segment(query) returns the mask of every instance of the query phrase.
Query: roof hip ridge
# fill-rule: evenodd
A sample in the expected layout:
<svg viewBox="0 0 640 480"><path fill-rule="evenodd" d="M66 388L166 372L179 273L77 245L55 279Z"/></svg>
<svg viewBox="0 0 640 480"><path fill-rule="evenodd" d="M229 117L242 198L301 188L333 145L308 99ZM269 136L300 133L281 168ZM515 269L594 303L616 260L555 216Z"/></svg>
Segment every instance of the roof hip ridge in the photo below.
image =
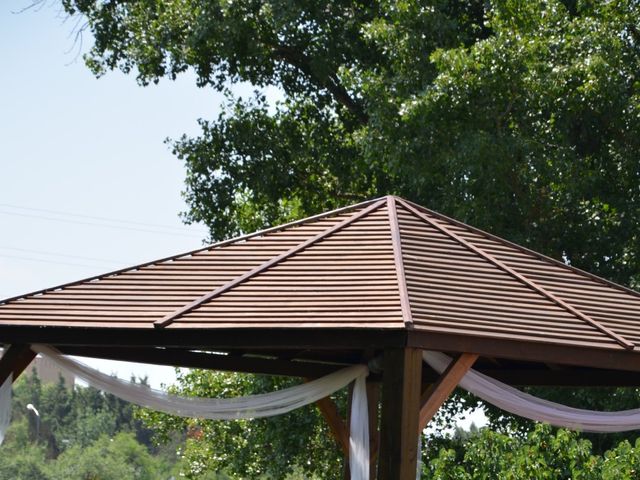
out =
<svg viewBox="0 0 640 480"><path fill-rule="evenodd" d="M397 201L414 215L469 250L477 254L511 276L562 308L589 325L612 339L624 348L628 350L633 350L635 345L627 339L606 327L555 295L533 281L529 279L479 247L461 237L403 200L398 197Z"/></svg>
<svg viewBox="0 0 640 480"><path fill-rule="evenodd" d="M413 206L419 210L424 211L437 218L468 229L491 240L496 241L506 246L520 251L552 265L562 268L571 272L588 278L593 281L605 286L614 288L625 293L640 297L640 292L629 287L615 282L561 261L548 255L546 255L519 244L496 235L474 226L466 224L461 221L408 200L400 197L395 197L405 203Z"/></svg>
<svg viewBox="0 0 640 480"><path fill-rule="evenodd" d="M270 227L264 229L211 243L201 247L169 256L144 262L91 276L74 281L60 284L53 286L6 298L0 298L0 305L4 305L17 300L21 300L33 296L43 294L97 280L102 280L108 277L125 273L190 256L212 250L267 234L277 232L287 228L314 221L355 209L367 206L378 201L382 200L382 198L374 198L355 204L339 208L286 223Z"/></svg>
<svg viewBox="0 0 640 480"><path fill-rule="evenodd" d="M191 302L166 315L161 319L154 322L154 327L159 328L165 327L184 314L217 297L230 289L264 271L330 235L344 228L368 214L376 210L381 206L386 203L386 197L375 201L370 201L366 203L366 208L356 212L347 218L284 252L266 261L254 268L238 277L237 277Z"/></svg>
<svg viewBox="0 0 640 480"><path fill-rule="evenodd" d="M391 233L392 244L396 274L398 284L403 321L406 327L413 327L413 321L405 275L399 224L397 214L396 203L399 198L392 195L386 196L389 222Z"/></svg>

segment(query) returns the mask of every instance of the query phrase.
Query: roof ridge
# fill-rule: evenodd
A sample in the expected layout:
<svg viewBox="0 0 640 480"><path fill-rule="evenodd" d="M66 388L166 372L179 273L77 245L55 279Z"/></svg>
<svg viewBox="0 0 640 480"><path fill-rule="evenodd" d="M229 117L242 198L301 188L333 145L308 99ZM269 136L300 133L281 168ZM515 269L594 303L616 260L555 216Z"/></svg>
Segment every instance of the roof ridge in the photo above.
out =
<svg viewBox="0 0 640 480"><path fill-rule="evenodd" d="M409 327L413 327L413 321L404 268L404 262L402 254L402 250L399 225L397 216L396 201L396 197L389 195L387 198L389 224L391 230L392 246L393 250L395 267L399 290L402 315L405 326Z"/></svg>
<svg viewBox="0 0 640 480"><path fill-rule="evenodd" d="M489 239L496 241L502 244L533 256L540 260L545 261L554 265L565 269L577 274L584 276L601 284L612 287L635 296L640 297L640 292L630 288L576 267L562 262L552 257L543 254L493 234L474 226L465 223L461 221L402 198L398 198L404 203L412 206L420 211L425 211L436 217L484 236Z"/></svg>
<svg viewBox="0 0 640 480"><path fill-rule="evenodd" d="M507 265L487 252L449 230L443 225L429 217L401 199L397 200L413 214L469 250L479 255L516 279L581 320L613 339L625 349L632 350L635 345L620 335L601 324L571 305Z"/></svg>
<svg viewBox="0 0 640 480"><path fill-rule="evenodd" d="M290 222L278 225L247 234L234 237L207 245L200 248L161 258L110 271L71 282L65 283L0 300L0 305L7 304L13 301L77 285L136 270L157 264L175 260L202 252L226 246L231 244L278 231L305 223L319 220L326 217L362 207L381 200L385 197L381 197L364 201L359 203L339 208Z"/></svg>
<svg viewBox="0 0 640 480"><path fill-rule="evenodd" d="M217 297L228 290L262 272L330 235L377 209L386 202L386 197L375 201L369 201L367 207L352 215L339 223L332 226L288 250L264 262L251 270L193 301L166 315L161 319L154 322L154 326L157 328L165 327L184 314Z"/></svg>

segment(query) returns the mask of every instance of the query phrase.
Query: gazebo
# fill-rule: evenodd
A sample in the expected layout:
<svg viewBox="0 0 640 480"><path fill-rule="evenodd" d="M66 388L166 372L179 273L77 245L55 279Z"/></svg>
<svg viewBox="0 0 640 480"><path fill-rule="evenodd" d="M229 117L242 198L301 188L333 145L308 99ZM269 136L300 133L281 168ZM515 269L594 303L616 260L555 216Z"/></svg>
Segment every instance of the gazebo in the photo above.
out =
<svg viewBox="0 0 640 480"><path fill-rule="evenodd" d="M640 356L636 347L640 339L640 294L397 197L387 196L152 262L9 299L0 302L0 342L10 346L0 361L0 381L17 377L35 355L29 344L49 344L66 354L178 366L315 378L352 364L369 363L372 372L367 381L371 435L372 477L384 480L415 479L418 435L471 366L480 372L513 385L619 386L640 384ZM317 402L342 450L348 452L348 428L329 398ZM455 358L441 375L422 365L422 350L444 351Z"/></svg>

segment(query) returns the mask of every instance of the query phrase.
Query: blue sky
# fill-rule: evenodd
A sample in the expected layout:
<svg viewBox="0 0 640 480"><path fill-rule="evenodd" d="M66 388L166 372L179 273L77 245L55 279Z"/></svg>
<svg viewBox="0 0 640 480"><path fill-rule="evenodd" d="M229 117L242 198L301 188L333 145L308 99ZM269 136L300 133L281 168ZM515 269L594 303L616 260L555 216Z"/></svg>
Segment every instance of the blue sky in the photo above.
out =
<svg viewBox="0 0 640 480"><path fill-rule="evenodd" d="M186 208L180 193L183 187L184 170L181 162L172 156L163 139L198 132L197 119L217 117L222 97L211 89L197 89L193 76L187 74L175 82L165 81L156 86L139 87L133 77L115 72L97 80L77 57L71 35L72 23L64 22L54 2L39 10L13 14L30 2L10 0L0 7L0 299L55 285L198 247L206 235L204 226L184 226L177 214ZM174 379L170 369L135 368L137 374L150 373L154 384ZM102 369L116 369L120 375L128 378L131 368L102 363ZM85 38L85 51L90 39Z"/></svg>

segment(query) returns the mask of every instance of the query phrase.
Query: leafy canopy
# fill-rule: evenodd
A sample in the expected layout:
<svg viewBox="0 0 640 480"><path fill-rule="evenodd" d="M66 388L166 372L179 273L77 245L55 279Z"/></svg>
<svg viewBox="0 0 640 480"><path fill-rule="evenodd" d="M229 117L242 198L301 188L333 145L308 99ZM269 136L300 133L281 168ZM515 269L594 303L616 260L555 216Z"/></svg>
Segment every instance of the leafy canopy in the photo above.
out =
<svg viewBox="0 0 640 480"><path fill-rule="evenodd" d="M187 221L205 221L214 239L381 194L396 193L536 249L628 284L633 282L639 267L637 225L640 183L637 152L640 145L638 93L640 5L632 0L526 2L518 0L477 1L321 2L163 0L113 1L63 0L67 13L84 15L96 42L85 60L97 75L116 68L135 74L141 85L174 77L191 68L200 84L228 93L228 103L216 119L201 120L202 135L172 142L174 152L187 165ZM275 105L259 92L252 98L234 98L233 86L241 82L278 87L284 96Z"/></svg>
<svg viewBox="0 0 640 480"><path fill-rule="evenodd" d="M180 418L141 408L136 415L155 432L155 440L160 443L167 441L177 432L187 431L187 440L181 448L181 475L188 479L200 479L216 472L223 472L235 478L286 479L307 478L330 479L343 469L342 460L325 422L313 406L298 409L285 415L264 419L225 421L213 421ZM251 375L231 375L226 373L195 369L190 371L178 370L177 384L169 389L171 393L209 398L247 396L281 389L292 385L295 381L278 377ZM340 396L338 401L345 411L344 397Z"/></svg>
<svg viewBox="0 0 640 480"><path fill-rule="evenodd" d="M83 15L95 42L85 61L98 76L114 68L135 75L142 86L194 70L198 85L227 93L227 101L217 118L200 120L201 134L170 142L174 152L186 165L186 221L203 221L216 239L387 193L397 194L567 262L631 286L640 284L640 241L637 233L640 202L640 4L633 0L557 0L537 1L509 0L336 1L180 0L62 0L67 13ZM244 454L239 436L229 445L230 427L201 427L210 440L207 456L213 463L233 449ZM628 390L586 397L604 406L621 399L637 406L637 392ZM219 378L183 377L180 388L188 391L206 381L222 389ZM507 429L531 427L493 412L493 424ZM250 99L234 96L234 85L249 81L258 91ZM261 473L260 460L249 455L232 468ZM270 85L281 91L283 99L275 102L261 93ZM241 377L234 377L237 390L248 388ZM302 436L312 438L313 427ZM584 405L585 395L574 398Z"/></svg>
<svg viewBox="0 0 640 480"><path fill-rule="evenodd" d="M0 448L0 480L152 480L169 477L176 461L173 453L159 451L151 447L149 433L133 415L133 406L112 396L91 388L66 385L62 376L57 383L42 383L33 369L32 374L23 376L13 385L12 420L4 441ZM25 406L32 403L39 412L39 419Z"/></svg>

